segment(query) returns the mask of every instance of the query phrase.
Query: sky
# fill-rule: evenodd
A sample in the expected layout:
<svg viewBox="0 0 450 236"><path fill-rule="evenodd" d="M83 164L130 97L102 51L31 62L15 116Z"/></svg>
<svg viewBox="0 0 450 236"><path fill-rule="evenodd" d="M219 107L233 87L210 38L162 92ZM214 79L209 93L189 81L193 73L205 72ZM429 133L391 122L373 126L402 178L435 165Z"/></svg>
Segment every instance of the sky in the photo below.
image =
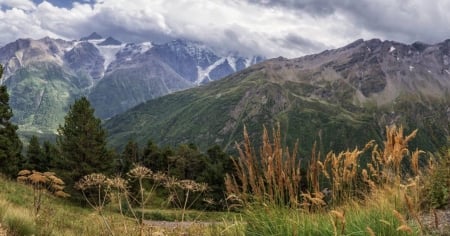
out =
<svg viewBox="0 0 450 236"><path fill-rule="evenodd" d="M289 58L293 58L343 46L361 38L366 39L379 38L383 40L392 40L408 44L418 41L431 44L440 42L450 38L450 0L76 0L0 0L0 45L4 45L19 38L29 38L38 39L46 36L71 40L86 36L95 31L104 37L111 36L125 42L139 42L150 41L161 43L180 38L204 43L220 53L238 52L243 55L261 55L269 58L281 56Z"/></svg>

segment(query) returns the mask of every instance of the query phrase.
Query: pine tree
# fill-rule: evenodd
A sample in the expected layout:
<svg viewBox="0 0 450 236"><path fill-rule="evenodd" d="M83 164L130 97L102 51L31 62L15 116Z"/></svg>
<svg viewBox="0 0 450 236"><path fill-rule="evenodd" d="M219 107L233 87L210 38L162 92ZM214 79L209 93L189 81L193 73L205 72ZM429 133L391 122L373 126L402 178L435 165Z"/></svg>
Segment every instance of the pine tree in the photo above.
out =
<svg viewBox="0 0 450 236"><path fill-rule="evenodd" d="M48 163L43 163L44 159L41 147L40 146L39 140L37 136L33 135L30 140L29 146L28 146L26 154L25 162L22 167L24 169L42 171L46 171L48 167L48 166L45 165Z"/></svg>
<svg viewBox="0 0 450 236"><path fill-rule="evenodd" d="M61 156L57 147L52 143L48 141L44 141L43 145L42 146L42 162L47 166L47 170L51 170L55 168L57 165L57 161L61 161L61 158L58 158Z"/></svg>
<svg viewBox="0 0 450 236"><path fill-rule="evenodd" d="M22 149L22 143L19 138L16 132L18 127L10 122L10 120L13 116L12 110L9 105L9 97L6 86L1 85L0 88L0 172L4 174L9 177L15 177L18 171L20 166L19 166L22 161L21 151ZM3 68L0 64L0 79L3 73Z"/></svg>
<svg viewBox="0 0 450 236"><path fill-rule="evenodd" d="M167 171L168 163L167 155L164 154L160 149L157 144L156 144L151 140L149 140L146 147L143 150L142 161L141 161L143 165L149 168L154 171L163 171L163 172Z"/></svg>
<svg viewBox="0 0 450 236"><path fill-rule="evenodd" d="M123 174L126 173L132 168L133 164L138 164L139 162L139 149L138 145L135 141L131 140L130 140L125 147L120 159L119 168L119 172Z"/></svg>
<svg viewBox="0 0 450 236"><path fill-rule="evenodd" d="M78 192L73 189L74 183L86 175L93 173L99 173L110 174L114 167L114 162L112 153L107 149L106 142L106 134L101 125L101 121L94 116L94 111L89 102L84 96L71 106L65 118L64 126L59 126L57 141L63 159L56 161L56 168L60 173L59 175L65 180L68 187L68 190L74 200L80 200L82 195Z"/></svg>

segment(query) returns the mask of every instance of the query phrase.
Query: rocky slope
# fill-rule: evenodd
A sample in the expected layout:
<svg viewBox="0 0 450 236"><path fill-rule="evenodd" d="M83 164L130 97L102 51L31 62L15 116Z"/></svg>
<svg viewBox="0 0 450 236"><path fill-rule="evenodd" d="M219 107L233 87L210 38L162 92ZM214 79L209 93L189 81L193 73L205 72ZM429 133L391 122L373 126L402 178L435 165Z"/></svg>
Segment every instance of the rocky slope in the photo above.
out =
<svg viewBox="0 0 450 236"><path fill-rule="evenodd" d="M367 41L359 40L345 47L295 59L276 58L253 66L229 77L206 85L165 96L142 104L108 121L105 126L111 135L110 140L118 147L129 139L134 139L143 144L149 139L165 144L176 144L184 142L193 142L205 148L216 143L228 149L236 141L242 140L241 135L244 123L255 140L257 140L263 124L270 126L280 121L283 131L283 142L292 144L296 139L300 140L303 155L308 155L313 143L317 141L320 148L326 151L332 149L337 151L363 144L370 140L383 138L384 126L392 124L402 125L409 131L419 127L419 134L413 145L417 145L426 150L432 150L443 145L449 132L450 108L450 63L450 40L434 45L419 43L409 45L376 39Z"/></svg>
<svg viewBox="0 0 450 236"><path fill-rule="evenodd" d="M192 87L218 79L249 66L261 60L259 57L246 58L235 55L218 55L202 44L181 40L177 40L163 44L157 44L149 42L137 43L124 43L111 37L104 38L96 33L94 33L79 40L69 41L58 39L45 38L37 40L29 39L19 39L0 48L0 63L4 65L5 71L4 75L0 82L7 85L10 93L11 105L15 115L14 122L18 123L22 132L54 133L58 125L63 122L63 118L73 100L81 96L87 96L96 110L96 115L103 119L111 117L145 101L170 93Z"/></svg>

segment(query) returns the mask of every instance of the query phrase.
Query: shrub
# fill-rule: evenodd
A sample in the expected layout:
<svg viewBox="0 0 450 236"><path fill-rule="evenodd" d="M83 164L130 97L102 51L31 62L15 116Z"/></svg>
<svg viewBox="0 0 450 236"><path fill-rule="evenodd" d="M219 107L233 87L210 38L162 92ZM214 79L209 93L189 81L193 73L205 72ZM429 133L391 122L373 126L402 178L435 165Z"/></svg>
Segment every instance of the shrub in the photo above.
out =
<svg viewBox="0 0 450 236"><path fill-rule="evenodd" d="M450 147L446 151L436 155L435 162L434 164L430 165L431 166L426 184L424 190L424 194L427 196L422 205L433 208L441 208L445 207L450 204Z"/></svg>

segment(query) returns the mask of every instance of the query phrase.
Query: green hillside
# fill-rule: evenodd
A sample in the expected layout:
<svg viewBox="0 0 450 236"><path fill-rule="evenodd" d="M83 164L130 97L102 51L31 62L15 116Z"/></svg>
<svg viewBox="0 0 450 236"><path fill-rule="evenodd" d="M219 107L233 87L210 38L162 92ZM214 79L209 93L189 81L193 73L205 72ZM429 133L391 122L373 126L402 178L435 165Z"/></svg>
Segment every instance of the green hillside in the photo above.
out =
<svg viewBox="0 0 450 236"><path fill-rule="evenodd" d="M105 125L110 136L110 142L113 146L120 147L131 138L142 144L151 139L163 145L167 144L174 145L181 143L195 143L204 149L217 143L228 150L232 150L234 142L242 139L243 126L246 125L253 140L259 140L262 124L272 128L279 121L284 135L283 140L285 144L292 144L299 138L302 154L310 153L313 143L317 142L321 150L344 150L351 147L364 145L367 140L376 139L380 141L386 125L394 123L404 125L407 131L417 127L420 131L417 140L425 150L432 150L445 144L447 117L445 108L449 97L440 101L435 99L429 100L406 93L398 97L395 102L379 106L369 102L354 105L357 90L344 80L324 79L309 80L304 78L314 77L315 71L297 73L293 79L283 75L290 72L274 66L275 61L264 63L222 80L201 87L179 92L144 103L125 113L108 120Z"/></svg>
<svg viewBox="0 0 450 236"><path fill-rule="evenodd" d="M14 76L5 83L10 90L9 92L11 99L10 103L13 108L14 115L13 119L15 123L19 125L21 131L34 132L43 136L55 133L58 126L64 118L69 106L82 92L81 86L83 82L74 76L67 73L59 66L49 63L36 63L36 64L25 67L16 72Z"/></svg>

